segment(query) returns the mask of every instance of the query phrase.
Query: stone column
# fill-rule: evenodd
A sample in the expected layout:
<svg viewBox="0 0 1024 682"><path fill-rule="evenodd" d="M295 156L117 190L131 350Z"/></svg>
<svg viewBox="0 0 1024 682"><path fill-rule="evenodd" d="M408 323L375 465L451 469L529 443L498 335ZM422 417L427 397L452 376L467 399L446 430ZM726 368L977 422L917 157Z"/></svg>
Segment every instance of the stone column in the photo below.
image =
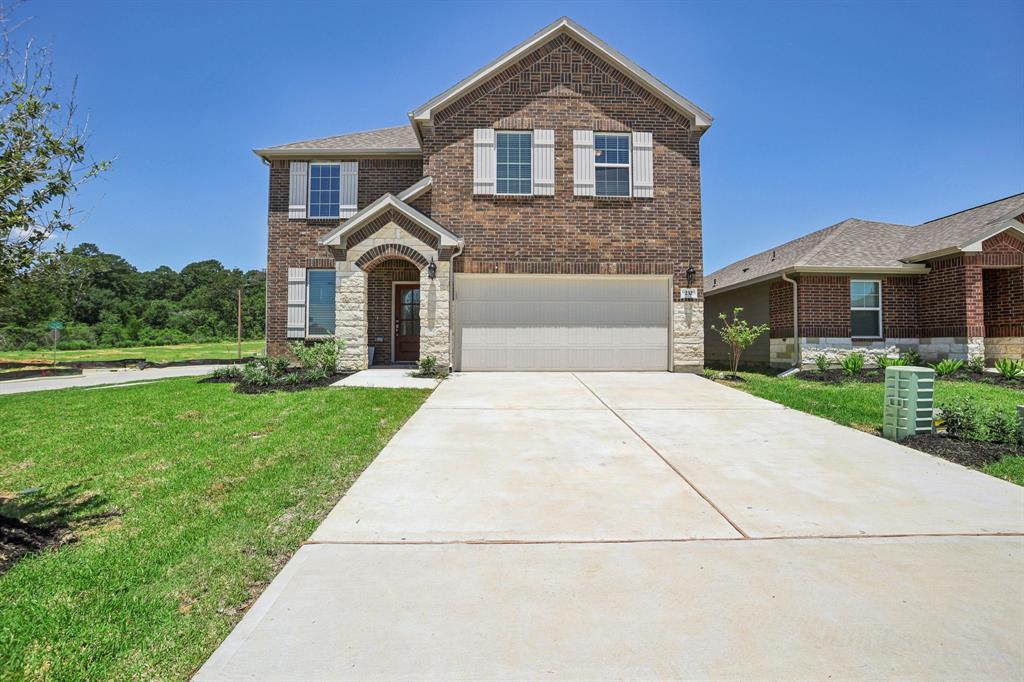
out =
<svg viewBox="0 0 1024 682"><path fill-rule="evenodd" d="M969 362L979 357L983 362L985 360L986 354L985 344L986 340L984 337L968 337L966 345L966 360Z"/></svg>
<svg viewBox="0 0 1024 682"><path fill-rule="evenodd" d="M698 372L703 369L704 361L704 301L675 301L673 305L673 346L672 350L673 364L673 372Z"/></svg>
<svg viewBox="0 0 1024 682"><path fill-rule="evenodd" d="M430 279L427 267L422 268L420 275L420 357L432 356L436 358L439 367L448 368L451 364L450 333L450 261L437 261L436 279Z"/></svg>
<svg viewBox="0 0 1024 682"><path fill-rule="evenodd" d="M345 346L338 358L338 369L351 370L360 370L368 368L367 287L367 274L351 263L339 261L336 267L336 302L335 337L345 342Z"/></svg>

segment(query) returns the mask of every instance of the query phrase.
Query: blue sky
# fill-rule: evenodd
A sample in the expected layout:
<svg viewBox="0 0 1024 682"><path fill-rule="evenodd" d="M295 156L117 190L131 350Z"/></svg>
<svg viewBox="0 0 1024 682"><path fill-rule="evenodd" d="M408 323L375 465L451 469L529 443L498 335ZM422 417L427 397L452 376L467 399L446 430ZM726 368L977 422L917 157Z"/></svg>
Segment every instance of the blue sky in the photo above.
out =
<svg viewBox="0 0 1024 682"><path fill-rule="evenodd" d="M52 45L61 77L79 76L78 105L90 116L91 150L98 158L114 158L113 169L82 192L78 202L84 214L70 242L92 241L145 269L215 257L229 266L260 269L265 264L266 172L251 148L407 122L407 112L565 13L712 114L717 120L701 142L705 271L851 216L913 224L1024 190L1024 62L1017 37L1024 22L1024 2L751 3L737 2L340 3L270 3L34 2L22 11L34 17L25 31Z"/></svg>

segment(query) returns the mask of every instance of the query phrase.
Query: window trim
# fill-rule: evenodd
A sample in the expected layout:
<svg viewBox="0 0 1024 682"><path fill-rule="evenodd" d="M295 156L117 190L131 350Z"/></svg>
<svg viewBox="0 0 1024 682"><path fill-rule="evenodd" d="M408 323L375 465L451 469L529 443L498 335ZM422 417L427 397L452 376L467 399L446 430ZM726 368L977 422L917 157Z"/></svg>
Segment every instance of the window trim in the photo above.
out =
<svg viewBox="0 0 1024 682"><path fill-rule="evenodd" d="M306 214L308 220L337 220L341 219L342 202L342 162L338 161L311 161L308 163L307 176L307 203ZM338 167L339 181L338 207L336 215L330 216L312 216L311 211L313 203L312 198L312 174L314 166L334 166Z"/></svg>
<svg viewBox="0 0 1024 682"><path fill-rule="evenodd" d="M494 147L494 196L510 196L515 197L530 196L534 196L534 171L535 157L533 148L534 146L534 136L532 128L529 130L495 130ZM530 173L529 177L530 191L525 193L517 192L500 192L498 189L500 179L498 173L498 160L499 138L503 134L525 134L529 136L530 144Z"/></svg>
<svg viewBox="0 0 1024 682"><path fill-rule="evenodd" d="M627 132L608 132L594 131L593 145L594 153L594 197L605 199L625 199L633 197L632 167L634 160L634 155L632 139L632 134ZM602 163L598 162L597 150L597 137L600 136L613 136L626 138L629 157L629 161L627 164L615 163ZM597 172L599 165L608 168L627 168L627 193L622 195L615 194L611 195L602 195L598 193L598 187Z"/></svg>
<svg viewBox="0 0 1024 682"><path fill-rule="evenodd" d="M851 318L851 339L880 339L884 338L883 316L882 310L883 306L882 293L882 279L855 279L851 278L850 283L851 305L850 304ZM852 311L877 311L878 323L878 335L853 335L853 328ZM854 283L870 283L877 284L878 290L878 307L857 307L853 305L852 294L852 288Z"/></svg>
<svg viewBox="0 0 1024 682"><path fill-rule="evenodd" d="M305 317L304 338L317 339L327 339L336 337L337 331L337 319L335 320L335 329L334 333L326 334L311 334L309 330L311 309L310 302L310 273L315 272L333 272L335 275L335 287L334 291L335 301L335 308L337 304L337 270L333 268L307 268L306 273L305 294L306 292L305 309ZM337 318L336 311L334 316Z"/></svg>

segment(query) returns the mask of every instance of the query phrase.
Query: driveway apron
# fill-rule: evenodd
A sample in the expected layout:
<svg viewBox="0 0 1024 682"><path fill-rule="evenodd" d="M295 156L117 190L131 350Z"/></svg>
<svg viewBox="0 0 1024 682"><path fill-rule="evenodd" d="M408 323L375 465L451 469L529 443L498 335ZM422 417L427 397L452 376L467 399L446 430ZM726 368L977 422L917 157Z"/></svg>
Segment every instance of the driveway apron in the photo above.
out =
<svg viewBox="0 0 1024 682"><path fill-rule="evenodd" d="M1024 488L693 376L667 373L483 373L456 375L442 383L358 480L195 677L200 680L421 679L880 679L1023 679L1024 668Z"/></svg>

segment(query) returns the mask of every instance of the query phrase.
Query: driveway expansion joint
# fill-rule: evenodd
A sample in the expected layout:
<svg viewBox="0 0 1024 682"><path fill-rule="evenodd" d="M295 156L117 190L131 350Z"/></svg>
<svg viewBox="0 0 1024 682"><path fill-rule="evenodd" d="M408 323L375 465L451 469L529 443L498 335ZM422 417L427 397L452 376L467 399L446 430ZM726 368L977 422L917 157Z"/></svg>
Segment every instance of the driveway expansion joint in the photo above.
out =
<svg viewBox="0 0 1024 682"><path fill-rule="evenodd" d="M648 448L653 452L705 501L709 505L744 538L749 538L748 534L741 528L701 490L664 456L626 420L574 372L572 376L578 381L599 401Z"/></svg>

